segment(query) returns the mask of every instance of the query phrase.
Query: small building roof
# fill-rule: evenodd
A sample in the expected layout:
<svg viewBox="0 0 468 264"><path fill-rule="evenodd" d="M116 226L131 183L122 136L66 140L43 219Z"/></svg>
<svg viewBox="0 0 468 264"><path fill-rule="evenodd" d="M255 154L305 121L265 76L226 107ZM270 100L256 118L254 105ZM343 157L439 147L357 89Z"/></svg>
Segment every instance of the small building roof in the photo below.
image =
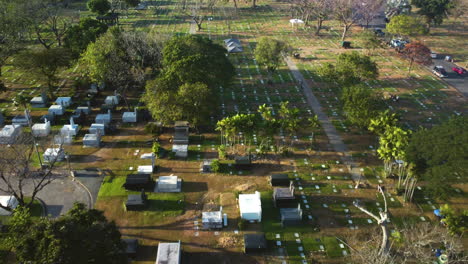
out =
<svg viewBox="0 0 468 264"><path fill-rule="evenodd" d="M126 178L125 186L132 185L148 184L151 180L151 178L150 174L128 174Z"/></svg>
<svg viewBox="0 0 468 264"><path fill-rule="evenodd" d="M48 108L52 110L53 109L58 109L62 110L63 108L63 106L61 105L52 105Z"/></svg>
<svg viewBox="0 0 468 264"><path fill-rule="evenodd" d="M240 44L240 43L239 39L233 38L228 38L230 39L225 39L224 42L227 46L228 43L234 42Z"/></svg>
<svg viewBox="0 0 468 264"><path fill-rule="evenodd" d="M302 218L302 210L299 205L297 208L280 208L281 219L282 221L295 220L301 220Z"/></svg>
<svg viewBox="0 0 468 264"><path fill-rule="evenodd" d="M121 240L124 241L126 245L126 248L125 253L128 254L136 254L137 249L138 245L138 241L137 239L125 238Z"/></svg>
<svg viewBox="0 0 468 264"><path fill-rule="evenodd" d="M33 97L30 101L31 104L44 104L45 102L44 98L40 96L36 97Z"/></svg>
<svg viewBox="0 0 468 264"><path fill-rule="evenodd" d="M267 248L267 244L265 236L263 233L259 233L261 234L245 234L244 237L244 248L247 249L265 249Z"/></svg>
<svg viewBox="0 0 468 264"><path fill-rule="evenodd" d="M220 211L217 211L213 212L202 212L202 222L205 223L217 223L222 222L222 212Z"/></svg>
<svg viewBox="0 0 468 264"><path fill-rule="evenodd" d="M63 153L63 148L47 148L44 153L43 155L46 156L57 156Z"/></svg>
<svg viewBox="0 0 468 264"><path fill-rule="evenodd" d="M177 186L178 178L177 176L160 176L158 182L158 184L167 185L173 185Z"/></svg>
<svg viewBox="0 0 468 264"><path fill-rule="evenodd" d="M70 104L72 100L71 97L58 97L55 102L56 103L60 105L61 104L68 105Z"/></svg>
<svg viewBox="0 0 468 264"><path fill-rule="evenodd" d="M294 194L294 190L292 190L289 188L275 188L274 191L274 195L275 199L293 199L295 198Z"/></svg>
<svg viewBox="0 0 468 264"><path fill-rule="evenodd" d="M126 204L127 206L138 205L143 205L145 204L145 200L142 194L131 194L127 196L129 197L128 198Z"/></svg>
<svg viewBox="0 0 468 264"><path fill-rule="evenodd" d="M180 241L177 243L159 243L158 247L157 256L155 264L179 264L180 262L180 252L181 248Z"/></svg>
<svg viewBox="0 0 468 264"><path fill-rule="evenodd" d="M85 134L84 139L83 137L83 141L96 141L100 140L100 137L96 134Z"/></svg>
<svg viewBox="0 0 468 264"><path fill-rule="evenodd" d="M187 121L175 121L174 127L187 127L189 126L189 122Z"/></svg>
<svg viewBox="0 0 468 264"><path fill-rule="evenodd" d="M0 137L11 137L13 136L21 130L21 126L19 125L6 125L0 132Z"/></svg>
<svg viewBox="0 0 468 264"><path fill-rule="evenodd" d="M239 204L240 210L242 213L255 212L261 212L261 205L260 192L256 191L255 193L251 194L239 194Z"/></svg>
<svg viewBox="0 0 468 264"><path fill-rule="evenodd" d="M0 204L4 206L7 206L14 209L15 208L17 207L19 203L17 199L13 196L0 196ZM0 215L10 215L13 213L10 211L8 211L2 208L0 208Z"/></svg>

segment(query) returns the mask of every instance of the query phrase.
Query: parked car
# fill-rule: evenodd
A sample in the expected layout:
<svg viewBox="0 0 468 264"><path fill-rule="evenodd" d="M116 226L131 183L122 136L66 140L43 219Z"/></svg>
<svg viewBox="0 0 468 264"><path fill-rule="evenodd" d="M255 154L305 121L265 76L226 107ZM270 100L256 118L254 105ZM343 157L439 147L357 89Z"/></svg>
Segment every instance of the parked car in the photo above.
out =
<svg viewBox="0 0 468 264"><path fill-rule="evenodd" d="M390 42L390 46L391 46L395 48L404 49L402 48L406 47L404 46L410 42L408 40L404 40L399 38L397 39L392 39Z"/></svg>
<svg viewBox="0 0 468 264"><path fill-rule="evenodd" d="M374 30L373 30L376 36L377 35L379 37L383 37L385 36L385 32L382 32L384 31L380 28L374 28Z"/></svg>
<svg viewBox="0 0 468 264"><path fill-rule="evenodd" d="M452 70L458 74L461 75L463 75L467 73L467 70L461 67L453 67Z"/></svg>
<svg viewBox="0 0 468 264"><path fill-rule="evenodd" d="M441 78L445 78L448 77L447 73L443 66L438 65L434 67L432 72L437 76Z"/></svg>

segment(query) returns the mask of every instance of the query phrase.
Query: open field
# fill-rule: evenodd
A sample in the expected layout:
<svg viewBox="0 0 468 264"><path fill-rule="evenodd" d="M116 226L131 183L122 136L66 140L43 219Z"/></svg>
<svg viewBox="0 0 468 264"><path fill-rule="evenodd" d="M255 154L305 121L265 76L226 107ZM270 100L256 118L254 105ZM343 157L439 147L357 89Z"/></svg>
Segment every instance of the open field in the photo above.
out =
<svg viewBox="0 0 468 264"><path fill-rule="evenodd" d="M191 139L188 160L176 160L165 157L157 160L157 169L152 178L173 174L183 179L182 193L174 194L152 193L148 195L150 202L149 210L126 212L124 204L128 192L122 187L126 175L132 173L138 165L147 165L149 161L140 159L140 154L151 152L152 136L144 132L144 121L135 126L120 124L120 117L125 107L120 107L114 114L117 130L103 137L104 146L100 149L82 148L82 138L98 110L98 106L111 91L106 91L92 101L93 114L72 145L65 148L71 156L71 169L99 168L105 176L94 207L103 210L108 218L116 222L124 237L138 238L141 246L134 264L154 263L158 243L182 240L184 263L280 263L284 259L291 263L319 261L323 263L346 263L351 251L336 238L345 240L356 232L368 233L376 226L375 221L353 206L353 200L360 199L372 213L382 211L383 201L376 191L377 183L392 191L396 180L382 178L378 172L382 170L382 163L376 156L377 138L346 121L341 110L338 89L328 86L314 70L325 62L333 62L340 53L345 51L339 47L341 29L335 20L325 22L327 29L319 36L313 36L314 28L304 27L294 29L289 26L288 4L279 2L261 2L260 7L253 9L242 5L237 11L228 3L215 8L214 14L205 9L207 17L213 18L204 22L202 31L196 32L220 44L227 38L240 38L245 52L229 55L237 74L230 87L220 87L219 114L212 117L212 126L221 118L238 113L255 113L259 105L266 104L277 112L280 103L286 101L301 110L301 116L308 117L315 114L307 103L300 84L295 80L286 63L282 63L269 84L267 72L254 60L253 51L260 36L269 36L284 40L293 47L300 50L301 58L294 60L327 115L347 146L366 179L367 187L356 189L348 166L341 161L342 153L335 152L323 129L302 128L296 135L278 134L277 138L290 145L294 151L290 156L255 161L250 170L238 170L232 164L232 160L223 162L223 174L199 174L200 164L203 159L217 158L220 136L209 131ZM386 105L401 116L403 124L409 129L433 126L454 115L467 114L466 98L422 67L416 67L411 78L407 76L407 64L388 47L372 51L372 58L378 63L380 74L379 79L365 84L388 98L390 94L401 96L398 102L386 100ZM170 36L190 33L190 19L180 11L181 1L158 1L152 8L142 11L129 10L123 13L120 22L123 28L153 31ZM432 211L443 203L423 195L424 182L415 192L415 203L404 204L401 197L389 192L387 197L391 217L390 230L398 229L409 223L436 222ZM268 182L268 175L285 171L296 187L296 196L304 211L304 223L296 227L281 227L278 209L273 206L272 189ZM10 90L0 95L0 108L6 109L8 119L22 111L9 100L19 92L31 97L39 94L38 90L44 83L30 78L27 74L8 65L3 68L3 78ZM448 52L466 61L468 48L454 48L455 44L466 40L466 31L463 25L435 28L433 34L424 38L429 46L438 52ZM236 197L240 193L252 193L259 190L262 195L263 219L261 223L249 224L242 230L238 229L239 213ZM202 210L206 204L220 204L230 220L228 227L218 231L200 231ZM74 67L61 73L60 78L65 83L56 91L59 96L73 95L77 106L85 101L85 89L74 84L80 77ZM270 248L264 255L247 255L242 252L242 234L264 231ZM468 185L465 178L453 184L455 196L450 202L455 208L466 208L468 196ZM163 149L171 150L171 131L165 131L159 138ZM129 96L130 105L137 105L142 91L133 91ZM353 50L365 53L359 46L359 40L352 35ZM48 109L35 109L32 113L35 120ZM53 129L57 131L68 121L65 117ZM85 10L84 3L76 3L75 10ZM81 17L92 16L88 11L82 11ZM355 26L352 33L357 34L361 29ZM253 136L254 146L258 143Z"/></svg>

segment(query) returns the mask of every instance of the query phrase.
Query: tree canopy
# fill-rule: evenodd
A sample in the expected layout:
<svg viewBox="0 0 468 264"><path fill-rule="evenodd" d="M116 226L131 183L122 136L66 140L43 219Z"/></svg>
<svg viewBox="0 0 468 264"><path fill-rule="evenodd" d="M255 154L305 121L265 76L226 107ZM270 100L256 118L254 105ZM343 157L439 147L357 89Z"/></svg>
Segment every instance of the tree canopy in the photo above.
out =
<svg viewBox="0 0 468 264"><path fill-rule="evenodd" d="M412 0L412 4L419 8L418 13L422 15L425 19L428 26L432 25L430 24L438 25L442 24L444 18L446 18L449 12L454 6L451 0Z"/></svg>
<svg viewBox="0 0 468 264"><path fill-rule="evenodd" d="M339 55L336 64L326 63L318 69L318 74L328 82L336 82L340 85L345 86L349 86L357 84L363 81L376 79L378 76L378 71L377 64L368 56L360 54L356 52L352 52L350 53L343 53Z"/></svg>
<svg viewBox="0 0 468 264"><path fill-rule="evenodd" d="M95 41L101 35L106 32L108 28L106 24L100 22L94 19L86 18L81 20L79 24L72 26L66 33L64 37L64 46L70 50L75 57L78 57L87 47L91 43Z"/></svg>
<svg viewBox="0 0 468 264"><path fill-rule="evenodd" d="M401 53L401 56L406 59L409 60L410 63L408 67L408 74L411 72L413 64L415 63L423 65L432 65L431 51L428 47L420 42L416 41L405 45Z"/></svg>
<svg viewBox="0 0 468 264"><path fill-rule="evenodd" d="M261 37L258 42L254 52L255 58L260 65L264 65L266 67L267 71L271 73L275 71L279 65L282 60L281 53L285 50L286 46L284 42L274 39L266 37Z"/></svg>
<svg viewBox="0 0 468 264"><path fill-rule="evenodd" d="M9 240L10 244L14 249L17 259L22 262L49 264L61 263L66 264L80 264L84 263L97 264L114 264L127 263L126 255L122 254L124 250L124 244L121 240L121 235L114 222L108 222L102 211L94 209L86 209L84 204L76 203L68 213L56 219L42 218L33 221L27 209L20 207L15 211L9 225Z"/></svg>
<svg viewBox="0 0 468 264"><path fill-rule="evenodd" d="M341 95L342 105L344 114L349 121L359 127L363 128L367 128L371 120L381 108L381 99L375 94L367 86L361 85L356 85L354 86L343 87Z"/></svg>
<svg viewBox="0 0 468 264"><path fill-rule="evenodd" d="M392 17L389 23L387 24L386 29L388 33L403 36L411 36L427 34L428 30L419 18L411 15L402 14Z"/></svg>
<svg viewBox="0 0 468 264"><path fill-rule="evenodd" d="M165 123L169 123L177 120L184 119L190 120L193 126L206 123L210 117L216 113L217 105L217 96L220 86L228 86L234 75L234 68L229 60L225 56L226 51L222 46L215 44L210 40L201 36L189 35L187 36L175 37L168 41L163 49L162 70L156 79L147 83L146 88L146 96L142 99L146 103L154 118Z"/></svg>
<svg viewBox="0 0 468 264"><path fill-rule="evenodd" d="M90 0L87 2L87 6L90 11L99 15L105 15L111 8L111 6L108 0Z"/></svg>
<svg viewBox="0 0 468 264"><path fill-rule="evenodd" d="M448 188L450 183L454 183L458 180L466 180L466 175L468 175L468 154L466 150L468 149L468 118L464 116L452 118L446 122L429 129L422 129L414 133L411 138L408 146L406 149L406 159L416 165L415 169L417 174L423 177L429 183L426 187L427 191L439 198L444 199L448 199L452 193L451 188Z"/></svg>

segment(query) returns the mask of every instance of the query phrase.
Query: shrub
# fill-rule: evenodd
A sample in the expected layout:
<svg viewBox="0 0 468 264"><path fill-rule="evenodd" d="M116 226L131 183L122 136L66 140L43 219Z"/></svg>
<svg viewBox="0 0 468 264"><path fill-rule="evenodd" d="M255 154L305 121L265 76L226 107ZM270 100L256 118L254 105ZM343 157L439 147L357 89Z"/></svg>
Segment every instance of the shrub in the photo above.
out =
<svg viewBox="0 0 468 264"><path fill-rule="evenodd" d="M147 124L146 124L144 129L146 133L156 135L154 136L158 136L161 132L161 127L156 124L157 123L151 122Z"/></svg>
<svg viewBox="0 0 468 264"><path fill-rule="evenodd" d="M216 160L213 160L211 164L211 168L212 172L217 173L221 171L221 165L219 160L218 159L214 159Z"/></svg>
<svg viewBox="0 0 468 264"><path fill-rule="evenodd" d="M219 159L226 159L226 147L225 145L221 145L218 147L218 151Z"/></svg>

